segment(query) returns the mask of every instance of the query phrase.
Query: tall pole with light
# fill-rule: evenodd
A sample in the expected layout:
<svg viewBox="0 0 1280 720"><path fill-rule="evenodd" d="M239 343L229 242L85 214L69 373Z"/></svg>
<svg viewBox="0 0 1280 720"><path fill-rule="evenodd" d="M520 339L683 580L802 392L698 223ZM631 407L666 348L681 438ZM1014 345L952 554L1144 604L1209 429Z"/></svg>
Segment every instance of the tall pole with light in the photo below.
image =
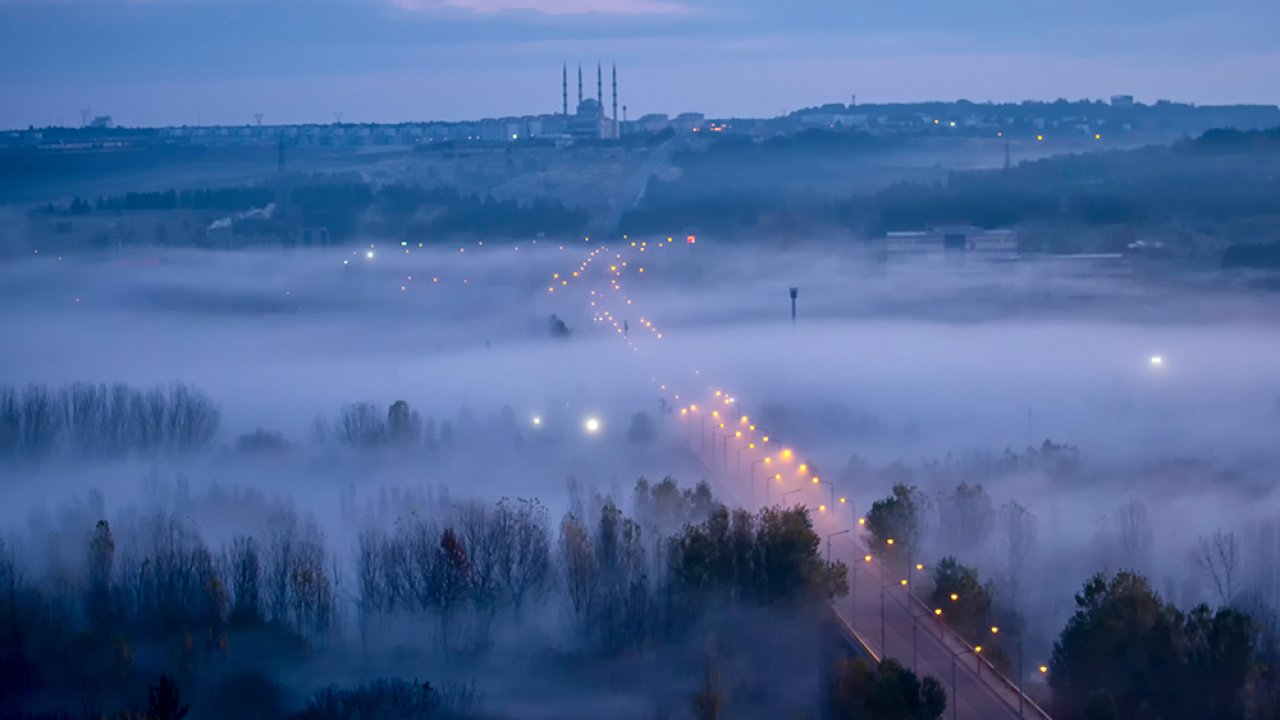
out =
<svg viewBox="0 0 1280 720"><path fill-rule="evenodd" d="M997 635L1003 632L1006 635L1014 635L1018 641L1018 655L1017 684L1019 699L1019 715L1022 715L1024 703L1023 676L1023 640L1022 633L1016 632L1003 631L999 626L992 626L990 628L992 635Z"/></svg>
<svg viewBox="0 0 1280 720"><path fill-rule="evenodd" d="M836 536L843 535L850 533L850 529L846 529L837 532L831 533L826 536L826 548L827 562L830 563L831 555L831 539Z"/></svg>

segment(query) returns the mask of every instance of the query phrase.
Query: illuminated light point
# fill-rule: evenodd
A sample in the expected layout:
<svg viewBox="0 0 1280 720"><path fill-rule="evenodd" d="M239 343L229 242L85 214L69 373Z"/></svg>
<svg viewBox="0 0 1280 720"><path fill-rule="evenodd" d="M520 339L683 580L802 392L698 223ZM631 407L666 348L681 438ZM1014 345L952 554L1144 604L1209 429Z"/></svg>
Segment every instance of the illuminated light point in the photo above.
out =
<svg viewBox="0 0 1280 720"><path fill-rule="evenodd" d="M934 612L936 616L940 616L942 613L942 609L940 608L935 608Z"/></svg>
<svg viewBox="0 0 1280 720"><path fill-rule="evenodd" d="M893 545L895 541L894 540L893 538L889 538L885 541L887 545Z"/></svg>
<svg viewBox="0 0 1280 720"><path fill-rule="evenodd" d="M1101 140L1101 134L1095 134L1094 139L1097 140Z"/></svg>
<svg viewBox="0 0 1280 720"><path fill-rule="evenodd" d="M953 602L958 600L958 594L954 593L952 593L951 595L950 593L950 598Z"/></svg>
<svg viewBox="0 0 1280 720"><path fill-rule="evenodd" d="M866 518L865 517L861 517L860 519L859 517L858 524L861 526L865 526L866 522Z"/></svg>
<svg viewBox="0 0 1280 720"><path fill-rule="evenodd" d="M1036 138L1037 141L1042 141L1044 140L1044 136L1042 135L1037 135Z"/></svg>
<svg viewBox="0 0 1280 720"><path fill-rule="evenodd" d="M872 555L868 554L864 556L864 562L870 563L872 560Z"/></svg>
<svg viewBox="0 0 1280 720"><path fill-rule="evenodd" d="M908 586L908 580L903 578L900 582L900 584L904 587Z"/></svg>
<svg viewBox="0 0 1280 720"><path fill-rule="evenodd" d="M838 500L841 504L845 504L846 502L846 498L842 497Z"/></svg>
<svg viewBox="0 0 1280 720"><path fill-rule="evenodd" d="M1044 665L1040 665L1038 669L1040 673L1044 674L1048 672L1048 667Z"/></svg>
<svg viewBox="0 0 1280 720"><path fill-rule="evenodd" d="M974 649L976 653L980 653L983 651L983 647L980 645L974 647Z"/></svg>
<svg viewBox="0 0 1280 720"><path fill-rule="evenodd" d="M919 571L923 570L924 568L923 564L917 563L915 568Z"/></svg>
<svg viewBox="0 0 1280 720"><path fill-rule="evenodd" d="M825 512L826 510L826 505L824 504L820 504L819 507L819 511L821 512Z"/></svg>
<svg viewBox="0 0 1280 720"><path fill-rule="evenodd" d="M370 250L366 252L366 258L369 259L373 259L374 257L374 250Z"/></svg>
<svg viewBox="0 0 1280 720"><path fill-rule="evenodd" d="M600 420L594 417L591 417L585 420L584 427L588 433L595 434L600 430L601 426Z"/></svg>
<svg viewBox="0 0 1280 720"><path fill-rule="evenodd" d="M1152 366L1159 366L1163 365L1164 361L1162 356L1158 355L1153 355L1149 361Z"/></svg>
<svg viewBox="0 0 1280 720"><path fill-rule="evenodd" d="M996 626L992 626L991 629L991 633L994 634L998 634L999 630L1000 629Z"/></svg>
<svg viewBox="0 0 1280 720"><path fill-rule="evenodd" d="M816 476L812 478L812 483L815 484L819 484L820 481L818 477L817 478Z"/></svg>
<svg viewBox="0 0 1280 720"><path fill-rule="evenodd" d="M532 419L532 424L535 426L540 426L542 423L542 418L539 416L534 416Z"/></svg>

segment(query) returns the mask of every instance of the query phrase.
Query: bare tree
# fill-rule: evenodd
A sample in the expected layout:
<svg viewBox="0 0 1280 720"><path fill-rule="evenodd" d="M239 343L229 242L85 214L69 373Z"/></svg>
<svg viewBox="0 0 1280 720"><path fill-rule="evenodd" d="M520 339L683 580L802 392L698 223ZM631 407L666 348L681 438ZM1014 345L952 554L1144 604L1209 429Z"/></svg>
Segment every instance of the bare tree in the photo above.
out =
<svg viewBox="0 0 1280 720"><path fill-rule="evenodd" d="M1145 505L1136 499L1118 508L1113 517L1117 542L1121 555L1119 559L1122 567L1142 572L1149 571L1153 533Z"/></svg>
<svg viewBox="0 0 1280 720"><path fill-rule="evenodd" d="M506 592L518 618L527 599L544 591L549 583L551 572L551 542L546 508L535 500L521 499L514 503L505 499L498 504L497 513L501 519L499 524L509 535L510 541L503 544L504 551L499 560L500 584Z"/></svg>
<svg viewBox="0 0 1280 720"><path fill-rule="evenodd" d="M1005 593L1015 608L1020 606L1025 584L1026 576L1033 564L1037 543L1037 518L1022 505L1011 501L1002 506L1000 512L1000 521L1005 534L1006 545L1004 556L1005 563L1003 578Z"/></svg>
<svg viewBox="0 0 1280 720"><path fill-rule="evenodd" d="M939 498L939 528L942 538L955 553L974 550L982 546L987 540L994 525L995 513L991 500L982 485L961 483L952 492L943 494Z"/></svg>
<svg viewBox="0 0 1280 720"><path fill-rule="evenodd" d="M1210 536L1201 535L1191 551L1191 561L1194 566L1206 574L1212 583L1220 605L1225 606L1229 605L1236 599L1236 590L1235 586L1240 559L1240 545L1234 531L1225 532L1219 530Z"/></svg>
<svg viewBox="0 0 1280 720"><path fill-rule="evenodd" d="M253 537L239 536L234 538L224 560L230 581L232 601L230 620L234 625L251 626L258 624L261 620L261 595L262 565L257 541Z"/></svg>

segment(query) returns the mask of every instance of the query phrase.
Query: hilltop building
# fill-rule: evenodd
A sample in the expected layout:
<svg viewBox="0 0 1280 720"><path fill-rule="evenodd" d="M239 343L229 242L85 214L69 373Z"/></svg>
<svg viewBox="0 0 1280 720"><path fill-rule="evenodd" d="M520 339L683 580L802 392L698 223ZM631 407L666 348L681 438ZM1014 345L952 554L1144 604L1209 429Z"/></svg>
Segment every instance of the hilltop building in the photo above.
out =
<svg viewBox="0 0 1280 720"><path fill-rule="evenodd" d="M1012 257L1018 254L1018 240L1016 231L1009 229L988 230L972 226L939 226L920 231L892 232L887 233L887 251L890 256L935 255L948 254L976 254L995 257Z"/></svg>
<svg viewBox="0 0 1280 720"><path fill-rule="evenodd" d="M597 96L593 98L583 97L583 81L581 64L578 68L578 102L573 115L568 114L568 85L567 66L562 68L562 111L566 119L566 133L576 140L616 139L619 135L620 128L617 116L618 101L616 64L612 69L612 99L613 113L612 117L606 114L603 102L603 81L602 66L597 63Z"/></svg>

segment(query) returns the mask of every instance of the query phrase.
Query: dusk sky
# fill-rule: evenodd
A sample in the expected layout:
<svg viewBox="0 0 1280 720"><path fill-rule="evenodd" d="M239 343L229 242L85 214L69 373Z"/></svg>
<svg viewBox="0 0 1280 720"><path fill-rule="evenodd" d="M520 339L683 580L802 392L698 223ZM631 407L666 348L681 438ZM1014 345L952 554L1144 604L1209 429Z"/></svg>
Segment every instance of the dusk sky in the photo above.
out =
<svg viewBox="0 0 1280 720"><path fill-rule="evenodd" d="M1276 103L1280 98L1280 3L1275 0L1008 0L884 2L857 0L356 0L0 0L0 128L79 123L82 107L127 125L241 124L261 111L265 123L331 122L339 111L347 122L459 119L559 111L561 61L585 64L593 93L595 61L618 62L620 98L632 118L651 112L768 116L826 102L873 102L942 99L998 100L1102 98L1119 93L1200 103Z"/></svg>

